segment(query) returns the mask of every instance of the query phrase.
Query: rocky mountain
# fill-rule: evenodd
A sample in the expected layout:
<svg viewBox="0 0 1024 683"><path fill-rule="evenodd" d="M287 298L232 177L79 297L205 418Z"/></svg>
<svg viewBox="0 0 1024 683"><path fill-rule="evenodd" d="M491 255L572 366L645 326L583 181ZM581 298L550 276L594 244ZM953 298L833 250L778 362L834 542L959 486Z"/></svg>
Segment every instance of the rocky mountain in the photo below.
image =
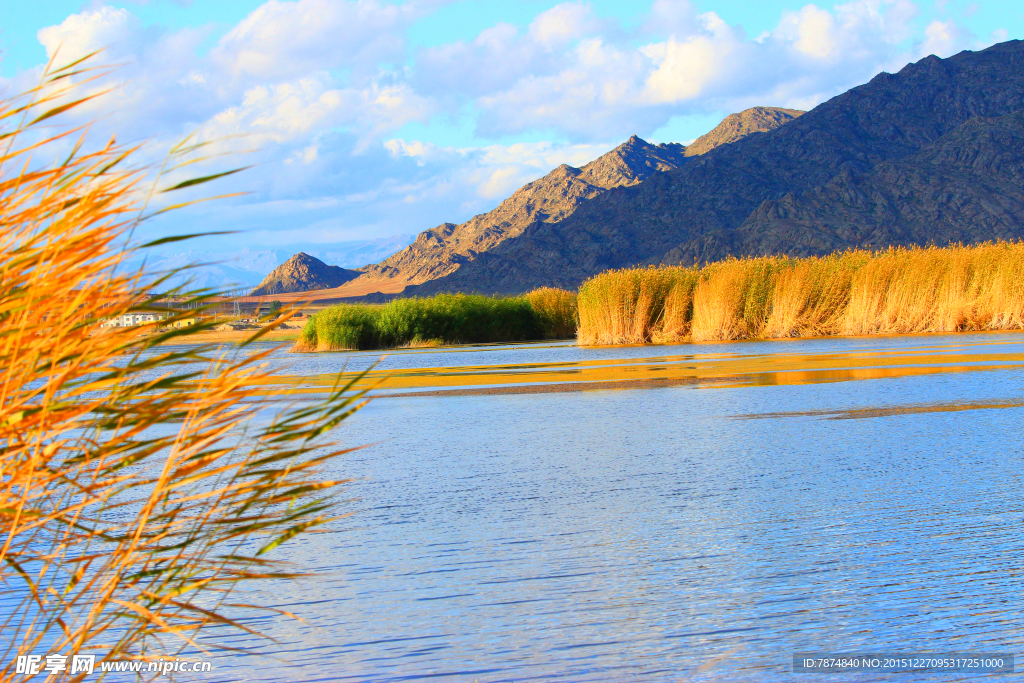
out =
<svg viewBox="0 0 1024 683"><path fill-rule="evenodd" d="M520 188L495 209L458 225L447 223L419 234L413 244L381 262L365 269L367 277L397 279L409 284L417 284L441 277L453 272L480 253L491 249L505 240L518 236L532 222L557 222L567 217L581 205L609 188L634 185L649 177L653 172L675 169L684 160L684 146L676 144L653 145L633 135L626 143L581 168L563 164L543 177Z"/></svg>
<svg viewBox="0 0 1024 683"><path fill-rule="evenodd" d="M564 220L584 204L609 189L635 186L658 172L670 171L687 162L686 157L703 153L719 145L730 143L756 132L771 130L801 114L796 110L756 107L727 118L714 130L695 141L696 149L673 143L654 145L634 135L624 143L581 168L562 165L545 176L522 187L495 209L458 225L447 223L420 234L412 245L375 265L364 268L364 279L386 279L414 285L437 279L453 273L463 265L507 240L518 237L526 227L536 222L552 224Z"/></svg>
<svg viewBox="0 0 1024 683"><path fill-rule="evenodd" d="M968 243L991 239L1009 240L1024 236L1024 109L1001 117L974 117L917 152L896 161L880 163L865 173L844 172L798 197L789 193L780 199L765 201L747 218L738 230L740 252L769 253L784 251L799 255L835 251L852 243L865 246L936 243Z"/></svg>
<svg viewBox="0 0 1024 683"><path fill-rule="evenodd" d="M252 291L251 295L270 295L313 290L328 289L337 287L363 274L359 271L346 269L336 266L330 266L303 252L299 252L274 270Z"/></svg>
<svg viewBox="0 0 1024 683"><path fill-rule="evenodd" d="M799 110L767 107L753 107L742 112L728 115L715 129L693 141L690 145L686 146L685 156L698 156L724 144L731 144L754 133L770 131L805 113Z"/></svg>
<svg viewBox="0 0 1024 683"><path fill-rule="evenodd" d="M445 277L406 290L405 294L429 294L436 291L519 292L543 285L570 287L605 269L643 264L704 262L732 255L769 254L818 254L849 247L875 247L1024 237L1024 41L1009 41L978 52L966 51L944 60L931 55L892 74L884 73L771 131L716 147L665 173L653 174L640 184L603 191L559 222L534 221L517 236L500 244Z"/></svg>

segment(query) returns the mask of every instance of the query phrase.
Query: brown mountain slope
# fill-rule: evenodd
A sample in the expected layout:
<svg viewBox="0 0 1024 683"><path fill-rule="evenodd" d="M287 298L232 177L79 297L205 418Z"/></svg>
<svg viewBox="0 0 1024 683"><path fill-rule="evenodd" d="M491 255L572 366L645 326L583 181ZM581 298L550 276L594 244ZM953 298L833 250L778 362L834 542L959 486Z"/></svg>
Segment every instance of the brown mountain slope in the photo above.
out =
<svg viewBox="0 0 1024 683"><path fill-rule="evenodd" d="M609 189L635 186L658 172L670 171L687 162L685 158L734 141L756 132L771 130L803 113L796 110L756 107L726 118L717 128L694 142L700 151L695 152L678 144L653 145L634 135L618 147L580 168L562 165L545 176L522 187L492 211L478 216L460 225L447 223L420 234L412 245L378 264L363 269L366 274L351 286L375 284L384 292L397 292L408 284L415 285L449 275L461 266L509 239L519 236L527 226L535 222L554 223L565 219L585 203Z"/></svg>
<svg viewBox="0 0 1024 683"><path fill-rule="evenodd" d="M805 112L799 110L767 107L755 107L729 115L713 130L697 139L686 147L685 157L702 155L721 145L734 143L754 133L773 130L799 116Z"/></svg>
<svg viewBox="0 0 1024 683"><path fill-rule="evenodd" d="M533 223L517 238L504 242L451 275L404 292L408 294L428 294L438 291L519 292L546 285L573 287L602 270L648 263L694 263L736 255L775 253L808 254L849 247L939 243L952 239L972 242L1000 237L1024 238L1024 173L1024 151L1017 146L1019 118L990 121L1024 110L1024 41L1009 41L978 52L963 52L946 60L930 56L893 74L883 73L769 133L750 136L691 159L670 173L656 174L637 186L607 190L558 224Z"/></svg>
<svg viewBox="0 0 1024 683"><path fill-rule="evenodd" d="M683 160L684 148L678 144L652 145L634 135L624 144L581 168L577 168L563 164L545 176L522 187L492 211L479 215L460 225L447 223L421 233L412 245L376 265L365 268L365 279L387 278L404 284L417 284L449 274L480 252L487 251L503 241L519 235L526 226L536 221L556 222L565 218L583 203L610 188L637 184L655 172L676 168Z"/></svg>
<svg viewBox="0 0 1024 683"><path fill-rule="evenodd" d="M278 267L272 272L252 291L251 295L264 295L335 288L363 274L358 271L341 268L337 266L328 266L318 259L307 254L300 252Z"/></svg>

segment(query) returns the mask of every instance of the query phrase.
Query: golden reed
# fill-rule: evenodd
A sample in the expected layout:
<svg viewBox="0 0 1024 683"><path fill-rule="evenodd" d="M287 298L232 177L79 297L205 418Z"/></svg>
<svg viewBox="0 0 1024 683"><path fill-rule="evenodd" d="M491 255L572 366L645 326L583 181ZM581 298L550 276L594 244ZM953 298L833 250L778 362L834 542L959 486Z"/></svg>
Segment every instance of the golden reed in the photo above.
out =
<svg viewBox="0 0 1024 683"><path fill-rule="evenodd" d="M27 679L15 669L18 655L95 655L97 661L140 659L220 647L200 636L208 626L225 626L253 632L237 619L258 606L234 604L229 598L240 582L293 576L271 554L278 545L326 524L335 514L334 496L343 482L322 476L332 460L346 452L320 439L361 404L360 395L337 385L326 400L287 409L269 421L254 421L274 372L263 365L267 350L231 356L211 346L161 347L212 327L209 322L177 330L166 324L196 315L194 310L170 311L171 319L132 328L108 327L103 321L128 312L162 312L146 294L142 274L125 266L134 249L123 246L146 212L146 197L197 185L221 174L168 183L158 176L152 192L142 187L146 167L134 166L135 150L110 143L88 153L83 129L53 129L54 117L91 98L74 95L94 72L78 63L61 69L48 68L38 88L0 103L0 510L0 580L4 609L0 611L0 683ZM202 145L172 149L168 165L186 166L188 154ZM84 680L67 670L47 680ZM186 303L203 307L211 297L197 296Z"/></svg>
<svg viewBox="0 0 1024 683"><path fill-rule="evenodd" d="M557 339L568 339L575 336L578 325L577 296L575 292L554 288L546 287L530 291L525 295L538 319L541 328L546 338Z"/></svg>
<svg viewBox="0 0 1024 683"><path fill-rule="evenodd" d="M731 258L701 267L658 267L611 270L595 276L581 286L578 298L579 320L578 343L582 345L630 344L845 335L862 335L1018 329L1024 328L1024 243L1000 242L967 246L892 248L882 251L853 250L821 257L800 258L778 257Z"/></svg>

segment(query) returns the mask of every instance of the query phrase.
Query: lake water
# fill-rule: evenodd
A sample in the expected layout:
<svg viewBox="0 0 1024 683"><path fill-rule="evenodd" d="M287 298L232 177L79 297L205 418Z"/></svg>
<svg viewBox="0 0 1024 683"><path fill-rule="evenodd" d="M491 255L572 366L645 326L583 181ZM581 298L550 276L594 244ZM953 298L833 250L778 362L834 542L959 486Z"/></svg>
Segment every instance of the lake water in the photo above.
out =
<svg viewBox="0 0 1024 683"><path fill-rule="evenodd" d="M296 612L307 622L265 618L256 625L280 640L257 655L217 655L213 680L288 681L610 681L967 680L969 674L793 674L794 652L967 652L1024 654L1024 506L1021 499L1024 452L1024 336L1013 334L964 335L584 349L558 343L392 353L378 367L394 380L334 435L348 445L373 444L336 463L335 476L355 477L336 531L292 542L282 555L313 576L301 581L260 587L240 597ZM280 355L273 356L313 392L326 374L366 367L378 354ZM217 633L223 643L256 645L247 638Z"/></svg>

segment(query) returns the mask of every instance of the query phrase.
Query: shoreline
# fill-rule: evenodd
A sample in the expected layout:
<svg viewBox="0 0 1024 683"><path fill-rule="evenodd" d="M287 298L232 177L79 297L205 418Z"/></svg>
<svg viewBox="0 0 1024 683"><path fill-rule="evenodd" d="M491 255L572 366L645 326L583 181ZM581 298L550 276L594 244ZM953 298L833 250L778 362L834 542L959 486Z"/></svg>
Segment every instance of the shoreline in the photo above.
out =
<svg viewBox="0 0 1024 683"><path fill-rule="evenodd" d="M544 339L520 341L450 344L424 342L392 347L385 347L366 349L339 348L293 351L302 354L384 352L412 350L452 350L470 347L501 346L552 343L573 342L573 346L586 349L608 349L632 347L651 347L773 342L792 342L833 339L865 339L927 337L976 334L1024 334L1024 326L1015 328L969 330L935 331L846 335L829 335L774 337L749 337L736 339L663 341L642 343L630 342L615 344L579 344L576 339ZM295 334L296 341L299 335Z"/></svg>
<svg viewBox="0 0 1024 683"><path fill-rule="evenodd" d="M169 346L178 345L227 344L239 345L254 334L256 330L215 331L204 332L178 337L161 344ZM302 329L288 328L274 330L262 336L259 341L286 343L293 343L298 340Z"/></svg>
<svg viewBox="0 0 1024 683"><path fill-rule="evenodd" d="M572 343L575 347L593 349L606 349L632 347L648 347L773 342L795 342L809 340L842 339L861 339L927 337L974 334L1024 334L1024 328L1003 329L918 332L914 333L855 335L829 335L794 337L757 338L705 341L686 341L583 345ZM440 350L444 351L476 347L576 342L572 339L541 340L456 344L420 343L374 349L333 349L302 351L293 351L298 354L353 353ZM230 332L214 331L184 336L164 344L168 345L241 344L253 334L254 330L239 330ZM270 331L258 341L295 344L301 336L301 327Z"/></svg>

